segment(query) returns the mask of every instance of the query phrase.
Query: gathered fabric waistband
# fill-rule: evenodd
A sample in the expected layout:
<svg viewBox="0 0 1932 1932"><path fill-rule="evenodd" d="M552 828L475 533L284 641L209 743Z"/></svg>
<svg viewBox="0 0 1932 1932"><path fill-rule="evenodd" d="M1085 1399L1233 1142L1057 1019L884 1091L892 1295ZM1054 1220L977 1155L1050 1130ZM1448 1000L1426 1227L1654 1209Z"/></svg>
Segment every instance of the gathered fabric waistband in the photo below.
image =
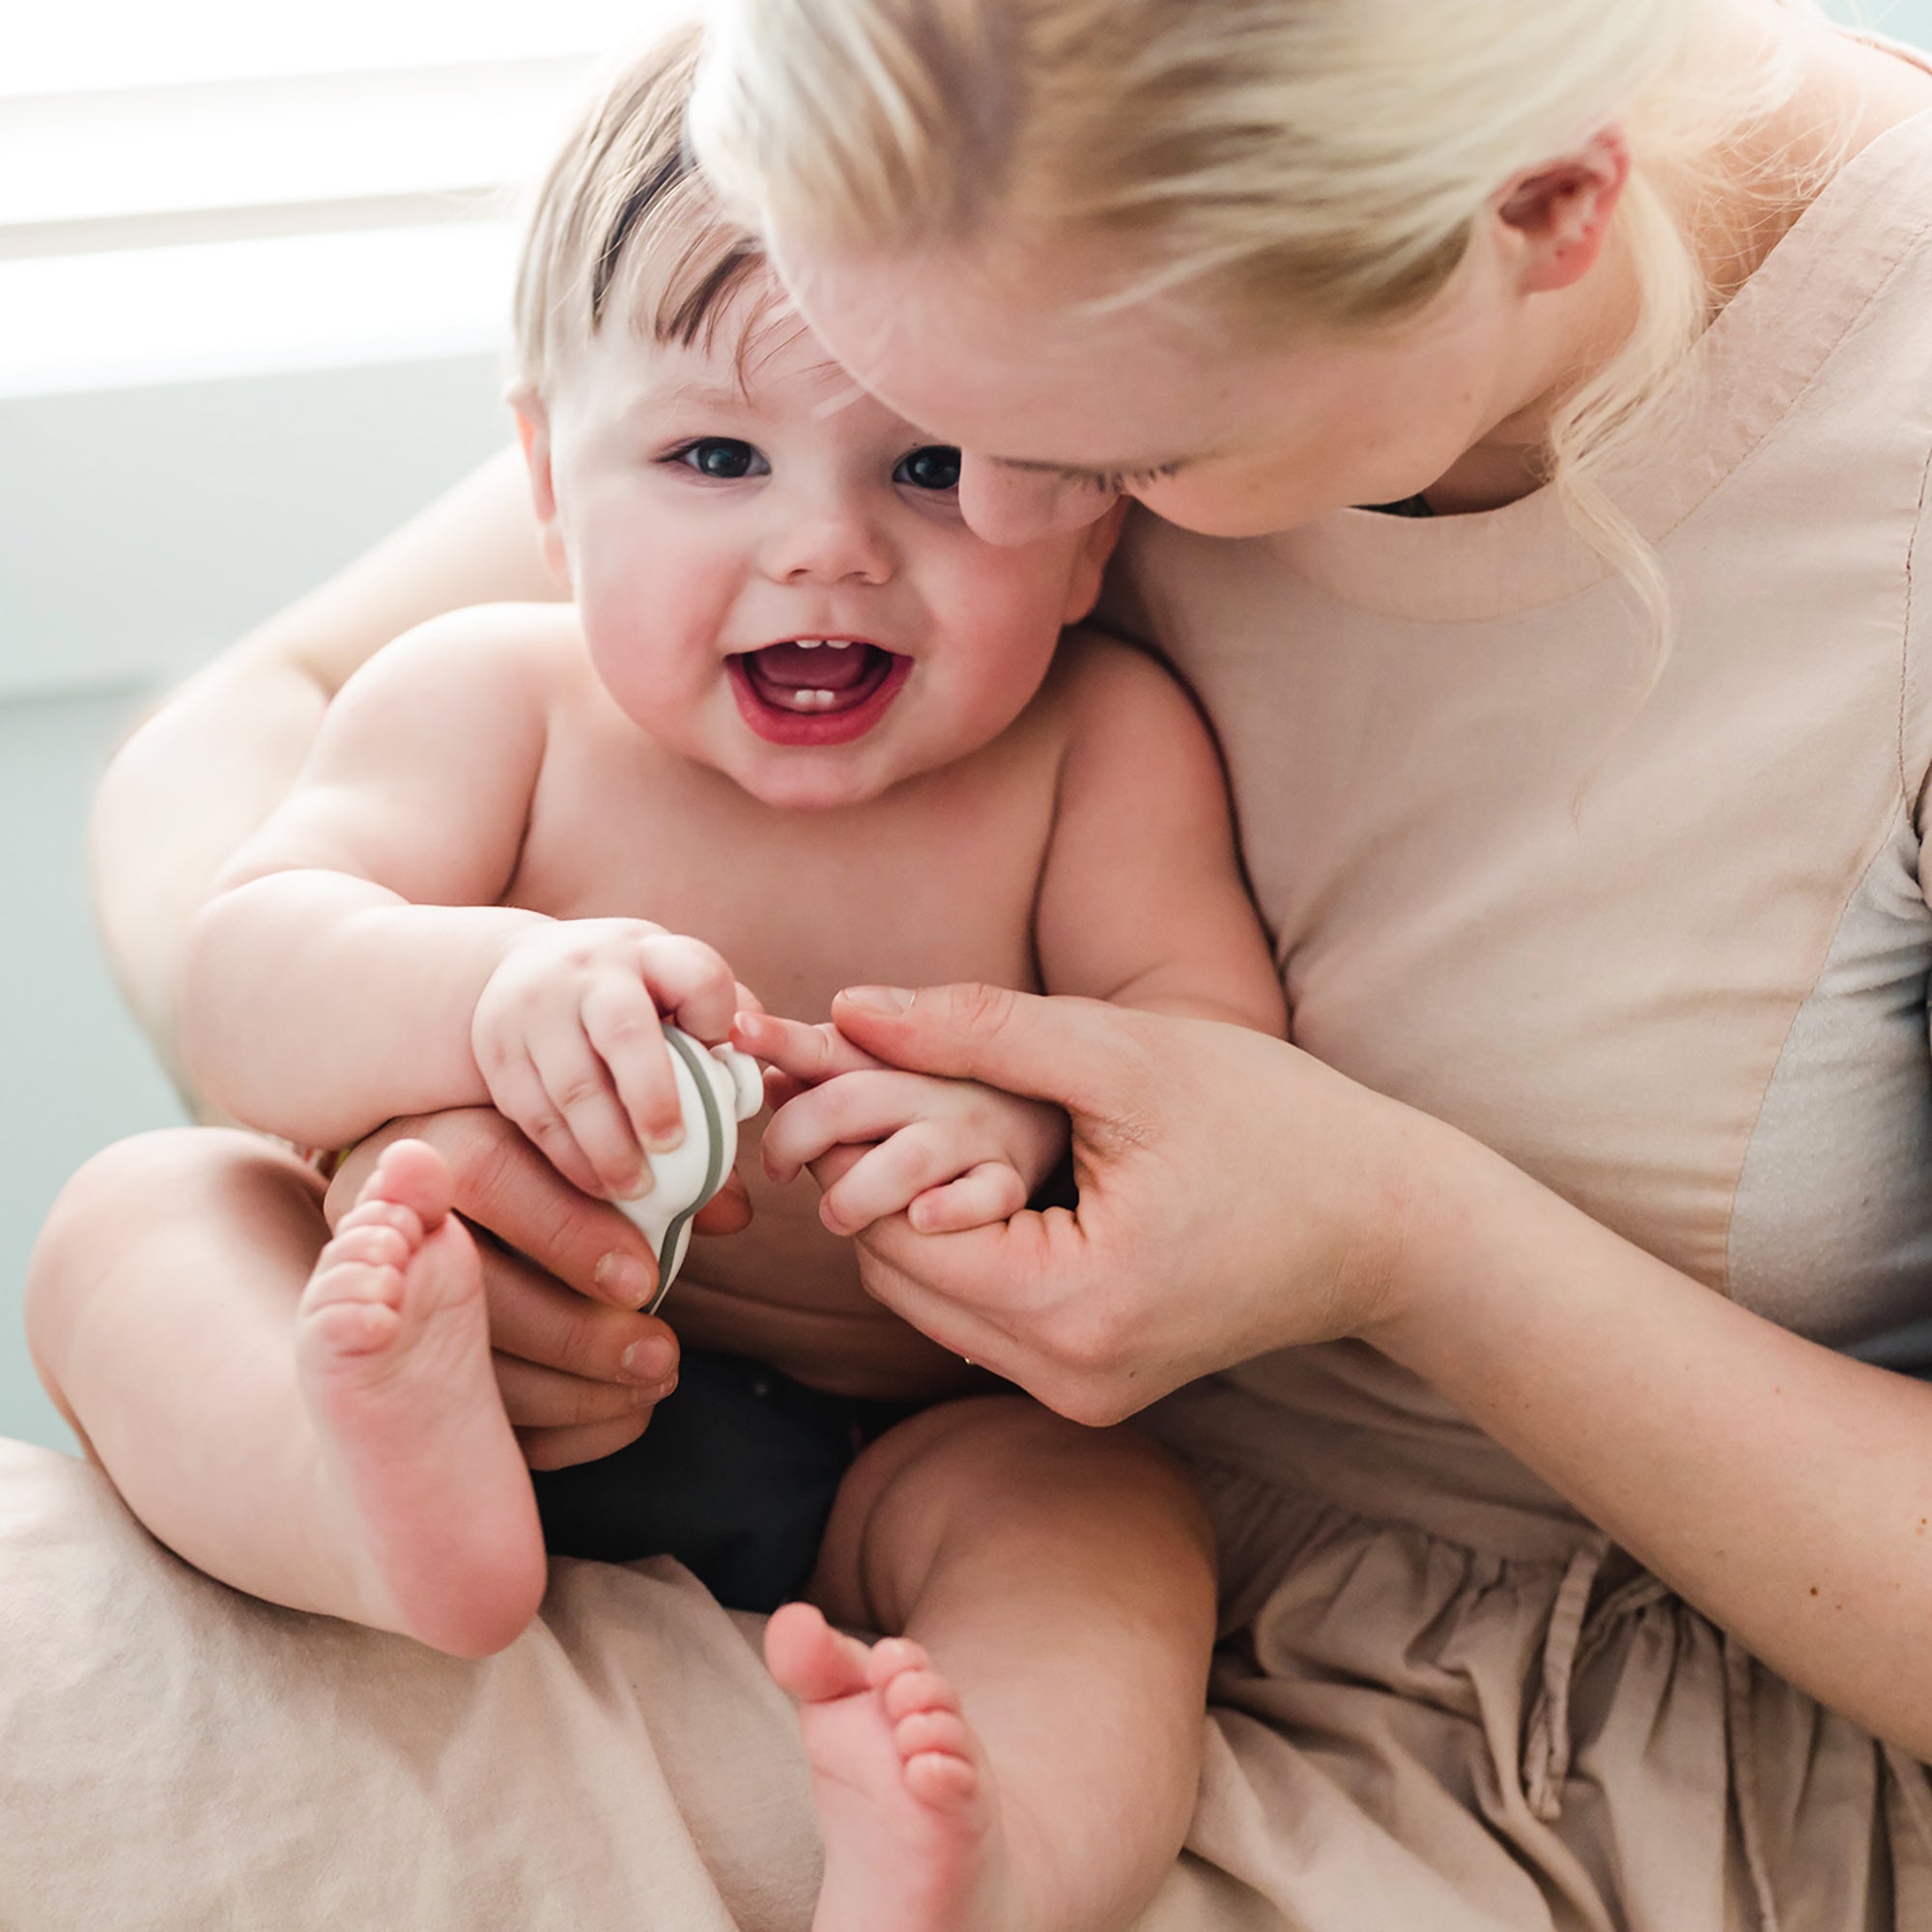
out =
<svg viewBox="0 0 1932 1932"><path fill-rule="evenodd" d="M1598 1532L1548 1485L1413 1378L1362 1345L1339 1344L1283 1352L1179 1390L1144 1413L1138 1424L1185 1460L1215 1463L1249 1478L1381 1521L1408 1524L1436 1537L1501 1557L1562 1564Z"/></svg>
<svg viewBox="0 0 1932 1932"><path fill-rule="evenodd" d="M1724 1742L1745 1911L1754 1932L1782 1932L1776 1877L1786 1791L1760 1791L1761 1753L1779 1745L1776 1682L1733 1635L1712 1625L1505 1452L1394 1365L1353 1348L1296 1351L1186 1388L1144 1414L1140 1424L1194 1468L1225 1549L1223 1632L1234 1636L1236 1681L1258 1666L1295 1679L1310 1668L1301 1647L1374 1625L1397 1661L1427 1653L1448 1618L1520 1620L1509 1698L1519 1715L1494 1774L1517 1785L1530 1816L1559 1832L1579 1748L1598 1752L1605 1671L1621 1687L1630 1661L1662 1651L1681 1660L1673 1680L1681 1696L1702 1694ZM1895 1784L1928 1814L1915 1818L1917 1858L1932 1855L1924 1773L1893 1749L1880 1745ZM1418 1537L1439 1547L1434 1556L1395 1553ZM1457 1672L1485 1646L1457 1641ZM1345 1668L1374 1674L1373 1644ZM1586 1756L1582 1777L1599 1779L1602 1763ZM1578 1719L1573 1689L1581 1683L1584 1717ZM1767 1704L1773 1730L1760 1735Z"/></svg>

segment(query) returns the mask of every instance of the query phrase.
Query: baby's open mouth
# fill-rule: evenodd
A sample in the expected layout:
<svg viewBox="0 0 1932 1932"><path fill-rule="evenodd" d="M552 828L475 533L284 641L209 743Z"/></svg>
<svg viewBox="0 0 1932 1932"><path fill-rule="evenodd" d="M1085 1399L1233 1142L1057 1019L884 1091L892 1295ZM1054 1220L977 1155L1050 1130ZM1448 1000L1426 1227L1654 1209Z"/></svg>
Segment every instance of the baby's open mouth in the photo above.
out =
<svg viewBox="0 0 1932 1932"><path fill-rule="evenodd" d="M734 655L727 660L741 711L753 729L773 742L791 744L836 744L861 736L882 717L912 668L912 659L864 640L801 638Z"/></svg>
<svg viewBox="0 0 1932 1932"><path fill-rule="evenodd" d="M773 644L740 657L748 681L760 701L793 713L818 714L853 709L870 696L891 673L895 655L870 643L801 639Z"/></svg>

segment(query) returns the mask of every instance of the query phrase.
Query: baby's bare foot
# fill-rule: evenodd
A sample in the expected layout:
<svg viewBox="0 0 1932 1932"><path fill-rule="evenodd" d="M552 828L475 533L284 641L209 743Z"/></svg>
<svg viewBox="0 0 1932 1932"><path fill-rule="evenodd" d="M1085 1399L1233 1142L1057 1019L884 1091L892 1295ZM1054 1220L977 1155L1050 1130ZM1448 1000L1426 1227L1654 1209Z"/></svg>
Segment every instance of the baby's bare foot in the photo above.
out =
<svg viewBox="0 0 1932 1932"><path fill-rule="evenodd" d="M779 1609L766 1629L765 1657L775 1679L798 1700L826 1859L825 1876L811 1932L1006 1932L1011 1921L1008 1864L987 1768L952 1687L916 1643L891 1637L869 1647L830 1628L815 1607L797 1603Z"/></svg>
<svg viewBox="0 0 1932 1932"><path fill-rule="evenodd" d="M296 1340L298 1378L321 1443L322 1531L347 1557L351 1587L373 1622L461 1656L483 1656L510 1642L533 1615L544 1587L545 1554L527 1471L503 1410L493 1373L479 1260L471 1237L450 1209L450 1180L440 1156L421 1142L399 1142L386 1151L320 1259L298 1305Z"/></svg>

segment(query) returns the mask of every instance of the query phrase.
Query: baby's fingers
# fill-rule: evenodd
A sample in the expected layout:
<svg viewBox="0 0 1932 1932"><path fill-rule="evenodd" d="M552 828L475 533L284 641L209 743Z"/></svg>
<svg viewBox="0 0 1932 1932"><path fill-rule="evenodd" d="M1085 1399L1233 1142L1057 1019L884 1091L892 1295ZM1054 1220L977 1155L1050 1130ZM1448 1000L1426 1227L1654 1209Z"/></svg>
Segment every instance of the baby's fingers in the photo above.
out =
<svg viewBox="0 0 1932 1932"><path fill-rule="evenodd" d="M529 1056L549 1102L594 1175L591 1191L618 1199L634 1197L647 1182L644 1156L624 1107L620 1104L606 1065L591 1043L582 1019L575 1013L548 1017L542 1028L533 1030L528 1041Z"/></svg>
<svg viewBox="0 0 1932 1932"><path fill-rule="evenodd" d="M519 1050L494 1058L486 1077L493 1104L546 1155L557 1172L581 1192L594 1196L605 1194L605 1187L550 1095L528 1053Z"/></svg>
<svg viewBox="0 0 1932 1932"><path fill-rule="evenodd" d="M730 1036L733 1018L739 1008L738 983L723 957L712 947L687 936L667 933L641 940L639 954L641 976L659 1010L684 1031L709 1045L724 1043Z"/></svg>
<svg viewBox="0 0 1932 1932"><path fill-rule="evenodd" d="M732 1042L797 1085L807 1089L845 1073L881 1068L883 1064L846 1040L829 1022L814 1026L760 1011L740 1010L732 1026Z"/></svg>
<svg viewBox="0 0 1932 1932"><path fill-rule="evenodd" d="M641 980L615 972L601 976L583 994L581 1009L582 1031L607 1073L639 1170L643 1165L639 1148L662 1151L680 1143L683 1127L680 1094L657 1009Z"/></svg>
<svg viewBox="0 0 1932 1932"><path fill-rule="evenodd" d="M954 1233L1006 1221L1025 1208L1029 1195L1020 1174L1006 1161L983 1162L953 1181L922 1192L911 1201L906 1209L908 1223L918 1234Z"/></svg>
<svg viewBox="0 0 1932 1932"><path fill-rule="evenodd" d="M967 1170L954 1136L939 1123L922 1121L900 1130L861 1157L843 1177L828 1187L820 1203L820 1221L835 1235L855 1236L874 1222L904 1211L918 1196L960 1178Z"/></svg>
<svg viewBox="0 0 1932 1932"><path fill-rule="evenodd" d="M806 1091L781 1107L767 1123L761 1144L766 1174L776 1182L787 1183L838 1145L881 1141L923 1116L923 1096L930 1084L922 1078L884 1069L840 1075Z"/></svg>

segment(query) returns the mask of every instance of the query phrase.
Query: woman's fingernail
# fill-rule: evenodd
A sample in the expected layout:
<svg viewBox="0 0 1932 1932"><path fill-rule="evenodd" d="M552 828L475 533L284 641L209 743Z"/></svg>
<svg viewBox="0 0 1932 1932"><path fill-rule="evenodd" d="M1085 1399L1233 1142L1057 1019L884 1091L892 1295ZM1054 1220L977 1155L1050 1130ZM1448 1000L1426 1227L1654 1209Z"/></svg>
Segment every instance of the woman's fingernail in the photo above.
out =
<svg viewBox="0 0 1932 1932"><path fill-rule="evenodd" d="M864 986L845 989L840 996L844 1003L861 1010L888 1014L905 1011L913 1006L916 996L913 991L895 987Z"/></svg>
<svg viewBox="0 0 1932 1932"><path fill-rule="evenodd" d="M677 1352L674 1345L660 1335L634 1343L625 1350L620 1360L620 1376L627 1381L649 1386L661 1385L671 1376L676 1366Z"/></svg>
<svg viewBox="0 0 1932 1932"><path fill-rule="evenodd" d="M613 1299L631 1307L639 1307L655 1293L656 1285L655 1270L636 1257L620 1251L613 1251L601 1258L593 1271L593 1279L596 1285Z"/></svg>

